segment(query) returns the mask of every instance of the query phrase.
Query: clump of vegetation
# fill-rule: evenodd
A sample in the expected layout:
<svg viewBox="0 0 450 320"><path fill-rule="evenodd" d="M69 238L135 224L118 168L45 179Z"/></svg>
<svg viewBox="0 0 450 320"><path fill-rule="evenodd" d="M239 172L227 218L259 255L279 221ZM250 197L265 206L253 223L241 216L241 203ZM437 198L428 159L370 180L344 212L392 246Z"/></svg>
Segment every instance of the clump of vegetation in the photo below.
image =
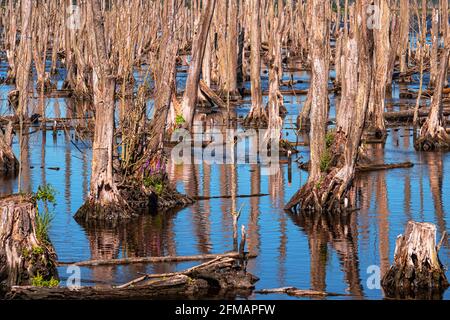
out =
<svg viewBox="0 0 450 320"><path fill-rule="evenodd" d="M332 129L331 131L328 131L325 138L326 143L326 147L329 148L333 145L335 138L335 133Z"/></svg>
<svg viewBox="0 0 450 320"><path fill-rule="evenodd" d="M39 272L35 277L32 278L31 282L32 286L37 287L42 287L51 288L58 287L60 282L52 276L50 280L45 280L43 277Z"/></svg>
<svg viewBox="0 0 450 320"><path fill-rule="evenodd" d="M38 240L45 242L49 242L49 238L48 234L51 223L54 219L54 215L53 211L56 204L56 190L50 185L46 185L42 186L39 186L37 191L34 196L34 200L42 205L43 209L41 213L38 205L36 220L36 233ZM51 206L51 209L48 207Z"/></svg>
<svg viewBox="0 0 450 320"><path fill-rule="evenodd" d="M325 137L325 140L326 148L320 160L320 166L321 172L328 172L328 169L329 171L332 160L332 154L331 150L330 150L334 143L335 139L335 133L332 129L332 131L328 131Z"/></svg>
<svg viewBox="0 0 450 320"><path fill-rule="evenodd" d="M320 168L322 172L326 172L329 170L332 159L332 156L329 150L327 148L321 157L320 162Z"/></svg>
<svg viewBox="0 0 450 320"><path fill-rule="evenodd" d="M159 196L163 193L164 189L164 183L159 176L149 176L145 178L144 179L144 186L148 188L150 188Z"/></svg>
<svg viewBox="0 0 450 320"><path fill-rule="evenodd" d="M175 121L177 126L181 126L182 125L186 122L183 116L184 115L177 115Z"/></svg>

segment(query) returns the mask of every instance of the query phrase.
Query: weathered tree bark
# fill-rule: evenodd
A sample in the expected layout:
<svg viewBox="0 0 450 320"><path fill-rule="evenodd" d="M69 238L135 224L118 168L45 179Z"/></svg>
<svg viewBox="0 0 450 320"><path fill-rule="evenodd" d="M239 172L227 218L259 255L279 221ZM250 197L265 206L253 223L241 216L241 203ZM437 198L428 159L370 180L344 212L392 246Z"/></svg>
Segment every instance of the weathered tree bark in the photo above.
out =
<svg viewBox="0 0 450 320"><path fill-rule="evenodd" d="M190 69L186 83L186 87L182 102L182 108L185 125L188 129L192 128L196 105L198 98L199 83L200 79L206 44L216 3L216 0L208 0L204 8L199 24L199 29L193 40L191 58Z"/></svg>
<svg viewBox="0 0 450 320"><path fill-rule="evenodd" d="M11 292L5 298L18 299L37 299L58 300L65 299L74 300L139 299L176 298L181 299L210 297L214 289L214 297L227 299L234 298L238 295L249 296L254 288L254 284L260 279L245 270L239 259L227 258L222 257L180 272L164 274L147 275L121 286L115 287L85 287L78 290L71 290L67 288L45 288L39 289L28 287L13 287Z"/></svg>
<svg viewBox="0 0 450 320"><path fill-rule="evenodd" d="M6 125L4 133L0 126L0 173L3 174L13 175L17 173L19 165L18 161L13 152L12 148L13 132L12 123L10 122Z"/></svg>
<svg viewBox="0 0 450 320"><path fill-rule="evenodd" d="M259 127L266 126L268 121L268 117L263 105L261 82L261 52L260 54L261 46L261 0L251 0L249 3L249 8L251 17L250 20L250 38L251 54L250 61L251 95L252 95L251 102L252 102L251 109L244 122L245 125Z"/></svg>
<svg viewBox="0 0 450 320"><path fill-rule="evenodd" d="M405 73L408 69L407 55L409 42L410 20L410 0L400 0L400 38L398 50L398 55L400 59L400 72Z"/></svg>
<svg viewBox="0 0 450 320"><path fill-rule="evenodd" d="M405 234L397 238L393 265L384 276L381 283L385 293L388 297L405 298L430 298L441 295L449 285L442 265L438 256L438 251L436 247L436 226L429 223L420 223L409 221L406 227Z"/></svg>
<svg viewBox="0 0 450 320"><path fill-rule="evenodd" d="M32 59L32 27L33 7L32 0L21 0L21 31L20 42L18 50L17 60L21 62L17 64L16 77L16 86L19 93L19 101L17 113L22 119L28 118L28 108L30 75Z"/></svg>
<svg viewBox="0 0 450 320"><path fill-rule="evenodd" d="M445 119L443 115L443 111L442 96L445 83L447 76L450 54L450 38L446 39L445 47L441 55L440 69L431 103L429 116L423 125L420 131L420 135L415 143L415 148L418 150L428 151L439 150L446 150L450 149L450 135L446 132Z"/></svg>
<svg viewBox="0 0 450 320"><path fill-rule="evenodd" d="M328 115L328 87L330 54L329 41L330 23L327 19L327 13L330 8L329 1L313 0L311 15L313 16L311 29L312 33L311 46L312 65L311 98L311 122L310 139L311 143L310 150L310 159L311 163L308 181L300 190L289 202L284 209L290 210L301 204L302 210L307 208L320 210L320 205L318 195L313 191L322 179L321 160L326 150L326 145L325 141L326 133L326 127Z"/></svg>
<svg viewBox="0 0 450 320"><path fill-rule="evenodd" d="M430 78L429 87L434 88L437 84L438 79L439 75L438 65L439 47L439 12L437 8L433 8L432 15L432 21L431 38L432 42L431 46L430 69Z"/></svg>
<svg viewBox="0 0 450 320"><path fill-rule="evenodd" d="M114 179L113 165L114 141L114 129L115 91L116 81L111 64L110 57L110 50L107 45L104 21L101 8L101 0L93 0L88 2L88 21L93 30L91 34L90 45L93 62L95 121L94 139L93 146L90 194L86 202L78 211L75 217L79 220L99 219L102 220L114 220L131 217L132 213L127 207L126 203L120 194Z"/></svg>
<svg viewBox="0 0 450 320"><path fill-rule="evenodd" d="M282 72L282 61L281 57L282 51L282 41L281 37L285 22L284 9L282 1L278 1L277 11L275 11L275 4L269 3L269 19L271 22L269 30L270 30L269 37L269 91L268 114L268 126L269 130L274 130L270 133L275 137L280 137L283 121L280 115L280 110L284 107L283 102L283 97L279 89L280 80L280 69Z"/></svg>
<svg viewBox="0 0 450 320"><path fill-rule="evenodd" d="M374 29L374 40L375 50L373 60L374 58L374 76L372 79L372 85L367 119L368 125L366 129L367 140L373 137L378 140L382 139L383 140L387 137L386 132L385 121L383 115L385 108L387 78L389 73L389 59L391 50L390 35L390 25L391 13L388 0L376 0L375 3L380 9L380 14L379 29Z"/></svg>
<svg viewBox="0 0 450 320"><path fill-rule="evenodd" d="M27 195L14 195L0 199L0 291L18 285L31 285L33 278L39 275L45 280L58 279L56 267L56 255L52 246L49 242L44 239L39 239L36 232L36 221L37 211L36 204L32 197Z"/></svg>
<svg viewBox="0 0 450 320"><path fill-rule="evenodd" d="M18 11L14 4L15 0L9 0L7 9L7 13L9 17L9 23L5 23L5 40L6 54L8 62L8 68L7 75L5 81L6 84L14 84L16 80L16 70L17 68L16 63L16 59L17 51L16 53L17 43L17 13Z"/></svg>
<svg viewBox="0 0 450 320"><path fill-rule="evenodd" d="M342 94L337 121L337 127L334 133L329 132L328 137L332 136L332 139L327 139L326 144L325 128L315 124L317 118L321 119L321 126L325 125L327 121L326 115L317 114L314 98L315 94L314 86L312 93L313 99L311 121L311 144L310 177L308 181L284 208L291 210L299 206L301 210L307 210L319 212L326 211L339 212L347 210L349 205L348 194L352 185L356 167L369 99L372 67L372 41L371 34L365 22L368 0L361 0L356 2L356 8L350 8L350 33L343 38L343 73ZM317 75L314 70L318 60L313 54L313 80ZM327 97L326 90L321 95ZM321 132L320 136L316 134L316 130Z"/></svg>

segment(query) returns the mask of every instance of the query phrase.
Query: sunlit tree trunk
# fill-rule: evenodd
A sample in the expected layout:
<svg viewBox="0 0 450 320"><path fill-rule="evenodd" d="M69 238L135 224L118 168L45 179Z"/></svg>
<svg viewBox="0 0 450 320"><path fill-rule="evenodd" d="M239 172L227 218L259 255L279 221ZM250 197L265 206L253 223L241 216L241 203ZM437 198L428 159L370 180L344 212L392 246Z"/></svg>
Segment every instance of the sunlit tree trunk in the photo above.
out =
<svg viewBox="0 0 450 320"><path fill-rule="evenodd" d="M260 14L261 6L261 0L251 0L249 4L250 16L249 22L250 24L250 40L251 52L250 61L251 95L251 109L245 121L245 124L259 127L267 124L267 115L264 109L263 104L261 82L261 22Z"/></svg>
<svg viewBox="0 0 450 320"><path fill-rule="evenodd" d="M183 117L184 117L186 127L191 129L198 97L199 83L206 44L216 3L216 0L209 0L205 3L203 3L205 7L200 20L198 30L193 40L190 67L185 90L182 102Z"/></svg>

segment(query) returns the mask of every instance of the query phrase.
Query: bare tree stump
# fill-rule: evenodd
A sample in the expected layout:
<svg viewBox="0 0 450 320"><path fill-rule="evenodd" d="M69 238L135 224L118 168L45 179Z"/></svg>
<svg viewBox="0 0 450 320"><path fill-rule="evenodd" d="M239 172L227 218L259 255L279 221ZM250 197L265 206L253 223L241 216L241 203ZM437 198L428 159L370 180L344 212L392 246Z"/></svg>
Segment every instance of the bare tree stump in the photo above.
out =
<svg viewBox="0 0 450 320"><path fill-rule="evenodd" d="M409 221L404 235L400 235L397 239L395 252L394 263L382 279L382 286L385 292L388 297L415 297L430 298L438 294L442 294L448 286L448 282L441 263L438 256L436 245L436 226L429 223L420 223Z"/></svg>
<svg viewBox="0 0 450 320"><path fill-rule="evenodd" d="M52 246L48 241L39 239L36 232L36 221L37 213L36 204L30 195L14 195L4 198L0 198L0 289L6 289L13 286L20 285L30 285L33 278L39 275L45 280L58 279L56 267L56 255Z"/></svg>
<svg viewBox="0 0 450 320"><path fill-rule="evenodd" d="M0 173L15 174L18 170L19 164L13 152L11 147L13 134L12 133L12 125L10 121L4 131L0 127Z"/></svg>

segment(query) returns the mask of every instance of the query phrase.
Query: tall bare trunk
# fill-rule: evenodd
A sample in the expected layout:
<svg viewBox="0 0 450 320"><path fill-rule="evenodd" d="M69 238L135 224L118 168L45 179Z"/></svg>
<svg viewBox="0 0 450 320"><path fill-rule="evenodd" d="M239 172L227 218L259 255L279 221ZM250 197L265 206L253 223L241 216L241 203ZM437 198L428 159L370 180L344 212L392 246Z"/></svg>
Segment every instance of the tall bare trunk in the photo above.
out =
<svg viewBox="0 0 450 320"><path fill-rule="evenodd" d="M191 58L190 69L186 83L186 87L182 102L183 118L184 117L186 127L191 128L193 124L193 120L198 97L199 84L205 49L213 15L216 3L216 0L208 0L204 8L199 24L199 28L193 40Z"/></svg>
<svg viewBox="0 0 450 320"><path fill-rule="evenodd" d="M267 115L263 107L262 91L261 84L261 24L260 12L261 10L261 0L251 0L249 8L251 17L250 22L250 34L251 56L250 61L251 95L251 101L252 103L250 112L245 121L245 125L253 125L259 127L267 124Z"/></svg>

